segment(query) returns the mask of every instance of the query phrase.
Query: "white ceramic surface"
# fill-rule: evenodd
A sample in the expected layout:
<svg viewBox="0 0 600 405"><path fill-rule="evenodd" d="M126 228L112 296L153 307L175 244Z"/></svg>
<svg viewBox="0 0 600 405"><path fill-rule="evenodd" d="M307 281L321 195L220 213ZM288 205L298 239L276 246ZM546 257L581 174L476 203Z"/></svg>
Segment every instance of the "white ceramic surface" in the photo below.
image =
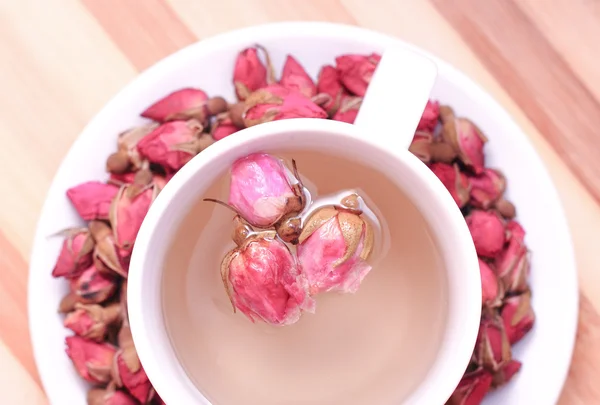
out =
<svg viewBox="0 0 600 405"><path fill-rule="evenodd" d="M42 211L34 242L30 266L29 299L29 318L35 357L44 387L52 405L85 405L86 385L76 374L64 351L64 337L69 334L62 326L61 316L56 313L56 307L68 288L64 281L52 279L50 274L61 245L61 239L48 237L60 229L82 223L64 195L66 189L81 182L93 179L105 180L104 159L114 150L117 134L124 129L144 121L137 116L150 102L179 87L194 86L203 88L210 94L221 94L234 99L230 73L237 51L258 42L268 48L276 68L280 69L286 54L291 53L299 59L313 77L323 63L331 63L337 54L380 52L390 44L404 44L399 40L361 28L324 23L296 23L271 24L239 30L196 43L174 54L143 73L109 102L89 124L74 144L57 173ZM424 53L436 61L439 75L431 97L452 106L457 113L472 118L491 140L486 148L488 164L504 171L510 184L506 195L517 205L520 221L528 232L526 242L533 252L531 282L533 293L533 304L537 317L535 329L514 348L514 355L525 364L517 377L507 386L492 394L484 401L485 405L523 404L550 405L556 403L566 376L571 359L577 322L578 290L574 257L568 228L556 191L541 161L525 136L506 112L483 90L450 65L405 43L407 47ZM556 323L556 314L561 314L561 321ZM547 201L539 207L539 200ZM560 293L561 301L554 299Z"/></svg>

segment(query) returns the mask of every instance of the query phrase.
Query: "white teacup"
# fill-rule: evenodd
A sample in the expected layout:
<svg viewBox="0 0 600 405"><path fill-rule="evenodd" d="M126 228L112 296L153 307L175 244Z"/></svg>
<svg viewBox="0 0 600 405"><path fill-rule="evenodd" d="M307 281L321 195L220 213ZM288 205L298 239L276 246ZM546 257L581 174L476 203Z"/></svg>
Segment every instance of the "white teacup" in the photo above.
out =
<svg viewBox="0 0 600 405"><path fill-rule="evenodd" d="M272 151L315 150L349 158L383 173L409 198L425 218L435 239L444 264L447 282L447 317L441 345L426 377L402 404L436 405L445 403L457 385L471 358L479 326L481 299L481 285L477 258L471 237L461 212L444 186L424 164L407 150L435 77L435 68L430 61L408 51L397 50L385 53L372 81L355 125L320 119L291 119L262 124L243 130L216 143L197 156L178 172L161 192L147 215L137 238L129 271L128 288L128 306L130 322L137 351L148 377L164 401L176 405L210 404L209 400L194 385L179 362L167 333L162 307L161 286L165 259L173 237L181 222L219 175L225 172L235 160L255 152Z"/></svg>

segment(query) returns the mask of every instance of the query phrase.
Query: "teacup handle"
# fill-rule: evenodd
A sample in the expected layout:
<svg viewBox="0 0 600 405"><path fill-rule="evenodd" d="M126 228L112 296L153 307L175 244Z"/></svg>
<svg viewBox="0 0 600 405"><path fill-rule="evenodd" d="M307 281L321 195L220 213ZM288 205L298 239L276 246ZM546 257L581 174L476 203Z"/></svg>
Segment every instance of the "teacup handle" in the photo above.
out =
<svg viewBox="0 0 600 405"><path fill-rule="evenodd" d="M392 47L385 50L371 80L354 124L364 130L369 139L388 149L408 149L428 100L437 76L437 68L434 62L428 58L410 50L397 47Z"/></svg>

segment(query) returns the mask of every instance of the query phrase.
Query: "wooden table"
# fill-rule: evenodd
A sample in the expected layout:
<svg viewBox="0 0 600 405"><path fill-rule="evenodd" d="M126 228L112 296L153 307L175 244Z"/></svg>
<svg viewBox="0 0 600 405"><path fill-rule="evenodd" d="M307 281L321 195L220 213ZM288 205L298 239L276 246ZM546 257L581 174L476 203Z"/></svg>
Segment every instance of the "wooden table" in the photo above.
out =
<svg viewBox="0 0 600 405"><path fill-rule="evenodd" d="M538 149L552 175L566 209L575 244L581 287L581 310L578 340L569 379L564 389L561 405L600 404L600 259L598 248L600 224L600 73L600 2L592 0L297 0L1 0L0 5L0 137L0 163L4 169L0 180L0 391L3 404L47 404L34 364L28 334L26 306L27 264L35 226L48 187L61 160L88 120L124 85L157 60L201 38L244 26L283 20L322 20L360 25L395 35L429 50L458 67L487 89L514 117Z"/></svg>

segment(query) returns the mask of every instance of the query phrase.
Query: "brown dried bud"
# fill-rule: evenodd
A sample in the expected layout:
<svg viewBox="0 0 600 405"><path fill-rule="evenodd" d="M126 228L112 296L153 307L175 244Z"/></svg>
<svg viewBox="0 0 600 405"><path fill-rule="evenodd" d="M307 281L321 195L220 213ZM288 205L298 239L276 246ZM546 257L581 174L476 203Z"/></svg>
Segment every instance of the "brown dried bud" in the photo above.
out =
<svg viewBox="0 0 600 405"><path fill-rule="evenodd" d="M495 202L494 208L505 218L507 219L511 219L515 218L516 214L516 207L509 201L503 198L500 198L499 200Z"/></svg>
<svg viewBox="0 0 600 405"><path fill-rule="evenodd" d="M124 173L128 171L131 165L127 152L123 151L120 151L113 153L107 158L106 165L106 170L111 173L120 174Z"/></svg>
<svg viewBox="0 0 600 405"><path fill-rule="evenodd" d="M245 128L244 113L246 106L244 102L240 102L233 105L229 108L229 115L232 122L236 127L241 129Z"/></svg>
<svg viewBox="0 0 600 405"><path fill-rule="evenodd" d="M417 131L415 134L410 146L408 150L425 163L430 162L431 158L431 151L430 149L432 145L433 136L431 133L424 131Z"/></svg>
<svg viewBox="0 0 600 405"><path fill-rule="evenodd" d="M226 100L222 97L216 96L218 97L213 97L207 100L207 110L209 114L209 115L213 116L221 113L226 111L228 106L228 104Z"/></svg>
<svg viewBox="0 0 600 405"><path fill-rule="evenodd" d="M96 242L94 250L94 262L99 271L106 272L107 269L123 277L127 278L127 271L124 265L122 258L120 257L112 229L105 223L101 221L91 221L88 225L93 238Z"/></svg>
<svg viewBox="0 0 600 405"><path fill-rule="evenodd" d="M430 149L431 161L436 162L440 162L449 164L453 162L457 155L453 147L445 142L441 141L437 141L432 143L429 148Z"/></svg>

